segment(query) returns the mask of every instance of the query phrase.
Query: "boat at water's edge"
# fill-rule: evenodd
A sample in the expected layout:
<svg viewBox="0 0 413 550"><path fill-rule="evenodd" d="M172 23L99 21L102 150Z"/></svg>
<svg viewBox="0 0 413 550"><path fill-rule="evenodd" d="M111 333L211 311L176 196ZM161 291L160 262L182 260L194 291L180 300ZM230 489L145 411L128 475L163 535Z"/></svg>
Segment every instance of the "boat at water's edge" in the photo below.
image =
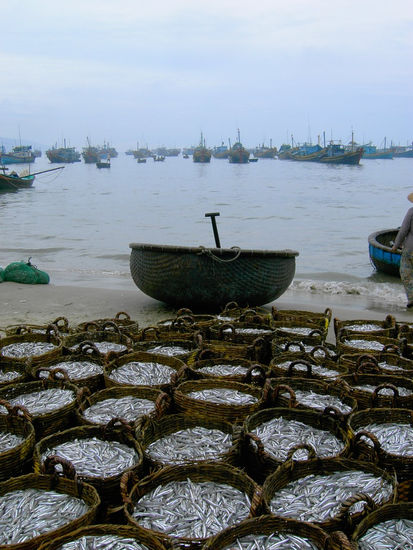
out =
<svg viewBox="0 0 413 550"><path fill-rule="evenodd" d="M23 189L27 188L32 187L35 177L34 175L19 176L11 174L9 175L4 174L0 174L0 192L13 192Z"/></svg>
<svg viewBox="0 0 413 550"><path fill-rule="evenodd" d="M292 250L243 250L235 248L211 248L131 243L130 269L132 277L137 287L150 297L175 306L183 306L206 311L218 311L229 302L234 301L243 306L257 306L271 302L284 293L292 281L295 273L295 258L299 253Z"/></svg>
<svg viewBox="0 0 413 550"><path fill-rule="evenodd" d="M401 252L392 252L391 248L399 230L394 228L377 231L369 235L368 239L370 260L377 271L398 277L400 276L399 269L401 256Z"/></svg>

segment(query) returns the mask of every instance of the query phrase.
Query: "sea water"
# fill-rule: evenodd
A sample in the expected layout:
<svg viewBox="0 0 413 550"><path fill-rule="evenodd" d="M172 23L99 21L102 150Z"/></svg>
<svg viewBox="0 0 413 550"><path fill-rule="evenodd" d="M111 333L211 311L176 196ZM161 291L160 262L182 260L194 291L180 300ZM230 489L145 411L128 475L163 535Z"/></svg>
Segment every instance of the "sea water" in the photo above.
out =
<svg viewBox="0 0 413 550"><path fill-rule="evenodd" d="M303 298L311 294L366 296L388 307L405 302L404 291L399 279L376 273L369 260L367 235L378 230L398 227L411 204L405 198L413 190L412 181L413 159L396 159L362 160L359 166L329 165L268 159L243 165L230 164L228 160L211 158L211 164L198 164L182 157L167 157L164 162L148 161L140 164L132 157L120 152L118 158L112 159L110 169L100 170L93 164L78 163L65 165L64 169L36 176L33 188L0 195L1 236L0 241L0 266L4 267L10 262L28 259L51 276L51 282L56 285L96 286L103 288L132 288L129 264L130 242L192 246L215 247L215 242L210 219L204 216L209 212L220 212L216 219L221 246L272 250L291 249L298 251L295 278L288 292L299 293ZM55 167L44 155L30 166L31 173Z"/></svg>

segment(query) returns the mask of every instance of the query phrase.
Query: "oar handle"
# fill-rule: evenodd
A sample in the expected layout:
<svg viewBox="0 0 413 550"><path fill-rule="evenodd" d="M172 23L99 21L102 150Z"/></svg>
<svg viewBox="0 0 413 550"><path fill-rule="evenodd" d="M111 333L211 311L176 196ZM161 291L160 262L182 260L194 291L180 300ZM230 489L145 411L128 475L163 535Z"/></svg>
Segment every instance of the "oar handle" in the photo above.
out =
<svg viewBox="0 0 413 550"><path fill-rule="evenodd" d="M205 217L210 217L211 219L216 246L217 248L221 248L218 232L215 218L221 214L218 212L214 212L212 213L205 213Z"/></svg>

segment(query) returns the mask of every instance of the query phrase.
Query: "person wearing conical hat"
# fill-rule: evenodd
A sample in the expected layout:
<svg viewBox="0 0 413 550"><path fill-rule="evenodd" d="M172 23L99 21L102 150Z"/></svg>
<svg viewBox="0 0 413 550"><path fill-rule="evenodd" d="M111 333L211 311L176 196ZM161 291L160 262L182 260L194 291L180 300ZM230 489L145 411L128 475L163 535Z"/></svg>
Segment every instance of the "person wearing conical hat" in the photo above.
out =
<svg viewBox="0 0 413 550"><path fill-rule="evenodd" d="M413 206L406 213L391 250L394 252L401 247L402 251L400 263L400 276L406 292L408 302L407 304L407 308L413 308ZM413 203L413 193L410 193L407 197L408 200Z"/></svg>

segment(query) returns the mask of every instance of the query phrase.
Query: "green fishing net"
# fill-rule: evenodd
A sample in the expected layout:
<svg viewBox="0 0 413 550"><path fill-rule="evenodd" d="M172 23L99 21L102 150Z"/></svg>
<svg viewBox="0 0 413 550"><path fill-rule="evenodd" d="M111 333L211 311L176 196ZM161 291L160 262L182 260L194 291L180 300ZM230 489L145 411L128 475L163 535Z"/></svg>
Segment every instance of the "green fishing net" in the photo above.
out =
<svg viewBox="0 0 413 550"><path fill-rule="evenodd" d="M8 281L29 284L48 284L50 280L49 275L45 272L40 270L30 262L30 257L28 262L21 261L19 262L13 262L6 267L3 272L3 277L4 281Z"/></svg>

